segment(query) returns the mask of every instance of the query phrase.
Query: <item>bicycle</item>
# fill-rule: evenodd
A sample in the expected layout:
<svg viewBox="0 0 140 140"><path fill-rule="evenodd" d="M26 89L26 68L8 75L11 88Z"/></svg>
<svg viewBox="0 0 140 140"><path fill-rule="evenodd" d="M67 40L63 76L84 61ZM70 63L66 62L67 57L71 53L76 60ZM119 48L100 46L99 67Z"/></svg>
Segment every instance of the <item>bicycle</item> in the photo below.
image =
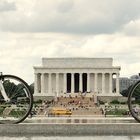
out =
<svg viewBox="0 0 140 140"><path fill-rule="evenodd" d="M140 81L139 81L135 83L130 89L128 93L128 104L129 110L131 114L135 119L137 121L140 123Z"/></svg>
<svg viewBox="0 0 140 140"><path fill-rule="evenodd" d="M33 104L33 96L30 91L30 89L28 85L25 81L18 77L13 75L3 75L1 72L0 77L0 123L3 124L16 124L21 122L24 121L31 111Z"/></svg>

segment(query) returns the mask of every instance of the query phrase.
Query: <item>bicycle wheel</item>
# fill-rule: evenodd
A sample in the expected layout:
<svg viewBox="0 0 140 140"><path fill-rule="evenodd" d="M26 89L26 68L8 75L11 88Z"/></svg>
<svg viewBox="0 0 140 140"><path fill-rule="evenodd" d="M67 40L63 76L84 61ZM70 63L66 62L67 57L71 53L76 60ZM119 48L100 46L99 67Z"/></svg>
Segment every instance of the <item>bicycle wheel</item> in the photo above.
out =
<svg viewBox="0 0 140 140"><path fill-rule="evenodd" d="M12 75L4 75L0 76L0 81L1 79L4 88L7 95L10 100L11 101L5 101L1 93L0 96L0 123L8 123L12 124L19 123L25 120L25 119L29 114L31 111L33 103L33 97L30 91L28 84L20 78Z"/></svg>
<svg viewBox="0 0 140 140"><path fill-rule="evenodd" d="M133 85L129 92L128 99L128 106L131 113L131 114L135 119L136 120L139 122L140 122L140 81L137 82L137 83Z"/></svg>

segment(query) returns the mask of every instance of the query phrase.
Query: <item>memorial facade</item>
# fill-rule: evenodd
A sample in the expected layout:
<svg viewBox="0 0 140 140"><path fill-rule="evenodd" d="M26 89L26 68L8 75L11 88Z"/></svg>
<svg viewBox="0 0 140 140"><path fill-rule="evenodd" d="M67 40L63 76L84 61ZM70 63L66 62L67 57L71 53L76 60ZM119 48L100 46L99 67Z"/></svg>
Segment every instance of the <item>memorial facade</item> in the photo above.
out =
<svg viewBox="0 0 140 140"><path fill-rule="evenodd" d="M81 94L85 94L88 96L92 96L95 94L101 96L116 96L120 95L119 92L119 82L120 66L113 66L113 59L111 58L42 58L42 66L34 66L35 79L34 84L34 96L65 96L69 95L74 96L80 93ZM113 85L113 77L115 80L115 88Z"/></svg>

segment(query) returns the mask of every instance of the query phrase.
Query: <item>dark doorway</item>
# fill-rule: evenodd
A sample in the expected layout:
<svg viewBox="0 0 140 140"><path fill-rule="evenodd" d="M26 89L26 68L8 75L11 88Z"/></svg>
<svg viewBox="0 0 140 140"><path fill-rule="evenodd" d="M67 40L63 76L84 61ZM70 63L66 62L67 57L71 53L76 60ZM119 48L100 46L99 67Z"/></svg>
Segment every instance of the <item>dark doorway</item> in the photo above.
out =
<svg viewBox="0 0 140 140"><path fill-rule="evenodd" d="M87 74L85 72L82 76L83 81L82 79L83 83L83 92L86 92L87 90Z"/></svg>
<svg viewBox="0 0 140 140"><path fill-rule="evenodd" d="M77 73L75 73L74 78L74 83L75 87L74 90L75 92L79 92L79 74Z"/></svg>
<svg viewBox="0 0 140 140"><path fill-rule="evenodd" d="M67 73L67 93L71 93L71 74L69 73Z"/></svg>

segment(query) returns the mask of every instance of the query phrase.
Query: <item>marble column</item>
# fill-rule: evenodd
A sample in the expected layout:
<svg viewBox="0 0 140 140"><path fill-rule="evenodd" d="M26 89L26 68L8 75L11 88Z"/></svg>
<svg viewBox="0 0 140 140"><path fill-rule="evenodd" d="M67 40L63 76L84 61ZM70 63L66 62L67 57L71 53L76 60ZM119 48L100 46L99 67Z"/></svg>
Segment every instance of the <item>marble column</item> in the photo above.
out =
<svg viewBox="0 0 140 140"><path fill-rule="evenodd" d="M109 73L109 93L112 94L112 73Z"/></svg>
<svg viewBox="0 0 140 140"><path fill-rule="evenodd" d="M87 73L87 92L90 92L90 73Z"/></svg>
<svg viewBox="0 0 140 140"><path fill-rule="evenodd" d="M66 93L67 91L67 73L64 73L63 76L64 80L63 78L64 81L63 82L63 93Z"/></svg>
<svg viewBox="0 0 140 140"><path fill-rule="evenodd" d="M82 77L82 73L79 73L79 91L82 92L83 90L83 86Z"/></svg>
<svg viewBox="0 0 140 140"><path fill-rule="evenodd" d="M102 94L106 93L105 92L105 73L102 73Z"/></svg>
<svg viewBox="0 0 140 140"><path fill-rule="evenodd" d="M48 73L48 80L49 84L48 82L49 91L48 89L50 96L52 93L52 76L51 78L52 74L50 73Z"/></svg>
<svg viewBox="0 0 140 140"><path fill-rule="evenodd" d="M56 94L58 98L59 90L59 73L56 73Z"/></svg>
<svg viewBox="0 0 140 140"><path fill-rule="evenodd" d="M71 73L71 93L74 93L74 73Z"/></svg>
<svg viewBox="0 0 140 140"><path fill-rule="evenodd" d="M120 91L119 84L119 73L116 73L116 92L118 95Z"/></svg>
<svg viewBox="0 0 140 140"><path fill-rule="evenodd" d="M38 86L38 75L39 74L35 73L35 77L34 86L34 92L36 95L39 91Z"/></svg>
<svg viewBox="0 0 140 140"><path fill-rule="evenodd" d="M94 76L95 80L94 78L94 92L96 92L97 94L98 90L97 88L98 86L98 73L95 73Z"/></svg>
<svg viewBox="0 0 140 140"><path fill-rule="evenodd" d="M45 90L45 87L44 84L45 86L44 82L45 84L44 73L41 73L41 94L44 94Z"/></svg>

